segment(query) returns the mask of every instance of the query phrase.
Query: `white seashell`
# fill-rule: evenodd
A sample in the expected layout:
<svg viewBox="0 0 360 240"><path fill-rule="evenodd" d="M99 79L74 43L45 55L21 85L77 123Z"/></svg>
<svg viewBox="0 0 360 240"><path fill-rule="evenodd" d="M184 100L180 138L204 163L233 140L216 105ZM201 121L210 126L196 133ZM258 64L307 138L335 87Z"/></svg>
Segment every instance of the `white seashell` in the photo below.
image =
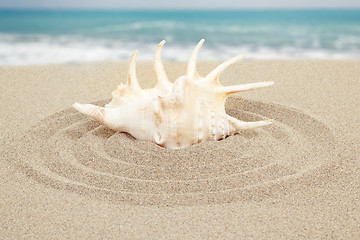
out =
<svg viewBox="0 0 360 240"><path fill-rule="evenodd" d="M99 107L91 104L84 104L74 103L73 106L82 113L92 117L111 129L122 132L126 132L138 139L154 142L163 147L174 149L183 148L207 140L221 140L242 130L269 125L273 120L253 122L245 122L232 117L225 113L224 103L229 94L270 86L274 82L263 82L230 86L222 86L218 80L219 74L232 64L244 58L244 56L237 56L221 64L205 77L200 77L196 69L197 55L204 42L203 38L195 48L190 58L185 76L181 76L172 84L168 79L161 60L161 49L166 41L162 41L158 46L155 54L154 65L157 78L156 87L149 89L141 89L137 80L135 67L136 63L137 51L135 51L130 60L127 85L120 84L112 93L112 101L103 107Z"/></svg>

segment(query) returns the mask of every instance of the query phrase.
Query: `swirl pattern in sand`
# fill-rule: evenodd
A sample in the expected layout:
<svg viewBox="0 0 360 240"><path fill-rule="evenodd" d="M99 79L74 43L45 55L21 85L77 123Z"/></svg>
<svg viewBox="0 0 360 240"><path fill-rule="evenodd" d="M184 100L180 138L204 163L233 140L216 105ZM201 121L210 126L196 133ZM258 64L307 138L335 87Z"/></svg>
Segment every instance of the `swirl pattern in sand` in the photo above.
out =
<svg viewBox="0 0 360 240"><path fill-rule="evenodd" d="M117 133L84 116L70 108L48 117L19 137L10 148L10 159L14 163L30 177L55 189L63 189L91 197L123 203L153 205L185 205L223 203L251 199L260 199L275 194L283 194L295 183L321 169L323 165L334 158L327 150L334 140L327 127L313 118L297 110L274 104L269 104L232 97L227 100L226 109L228 114L242 120L251 121L273 118L275 122L271 126L244 132L217 142L208 141L181 150L169 150L149 142L139 141L125 133Z"/></svg>

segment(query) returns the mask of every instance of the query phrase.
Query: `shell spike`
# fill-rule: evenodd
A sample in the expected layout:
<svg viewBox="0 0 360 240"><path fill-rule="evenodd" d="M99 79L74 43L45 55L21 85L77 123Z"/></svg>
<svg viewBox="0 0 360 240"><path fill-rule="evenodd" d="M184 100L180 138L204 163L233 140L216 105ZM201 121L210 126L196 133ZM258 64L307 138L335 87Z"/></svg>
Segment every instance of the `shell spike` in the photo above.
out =
<svg viewBox="0 0 360 240"><path fill-rule="evenodd" d="M142 90L138 82L136 74L136 60L138 52L136 49L130 59L129 67L128 76L127 86L132 90L137 92Z"/></svg>
<svg viewBox="0 0 360 240"><path fill-rule="evenodd" d="M251 122L247 122L239 120L235 118L229 116L230 119L229 120L232 125L236 130L236 132L238 132L244 130L256 128L266 126L272 124L273 120L271 119L261 121Z"/></svg>
<svg viewBox="0 0 360 240"><path fill-rule="evenodd" d="M217 93L228 95L239 92L247 91L270 86L274 84L274 82L270 81L268 82L262 82L246 84L230 86L222 87L218 87L216 90Z"/></svg>
<svg viewBox="0 0 360 240"><path fill-rule="evenodd" d="M245 55L240 55L238 56L237 56L228 60L221 64L217 67L204 78L203 82L207 84L213 84L220 85L219 81L218 80L219 75L227 68L233 64L245 58Z"/></svg>
<svg viewBox="0 0 360 240"><path fill-rule="evenodd" d="M171 83L169 81L162 62L161 57L162 48L165 43L165 40L162 40L157 47L154 59L154 65L155 71L157 78L157 83L156 87L159 88L169 91L170 91L171 87Z"/></svg>
<svg viewBox="0 0 360 240"><path fill-rule="evenodd" d="M193 51L190 57L187 68L187 75L189 78L200 79L200 76L197 71L196 66L198 54L200 49L205 41L204 39L201 39L196 46Z"/></svg>
<svg viewBox="0 0 360 240"><path fill-rule="evenodd" d="M101 123L104 124L105 110L103 107L99 107L92 104L86 104L74 103L73 106L75 109L82 113L95 119Z"/></svg>

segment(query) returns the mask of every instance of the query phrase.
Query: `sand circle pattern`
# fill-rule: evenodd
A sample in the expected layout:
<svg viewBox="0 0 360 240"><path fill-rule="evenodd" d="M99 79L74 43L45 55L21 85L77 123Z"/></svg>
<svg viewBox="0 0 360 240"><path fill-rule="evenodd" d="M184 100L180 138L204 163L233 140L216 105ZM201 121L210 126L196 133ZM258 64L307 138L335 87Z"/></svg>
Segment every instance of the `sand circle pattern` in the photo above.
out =
<svg viewBox="0 0 360 240"><path fill-rule="evenodd" d="M218 142L208 141L181 150L169 150L149 142L139 141L128 134L115 132L84 116L70 108L50 116L20 136L18 141L14 141L10 153L17 153L11 160L30 177L53 188L68 190L79 194L122 203L149 205L186 205L223 203L251 199L260 199L272 194L279 194L304 176L312 174L332 158L331 154L318 143L332 144L333 137L322 123L297 110L274 104L269 104L232 97L226 102L226 111L230 115L246 121L254 121L271 118L275 119L273 125L258 129L245 131L241 134L235 135ZM316 133L311 132L314 126L318 129ZM106 101L95 104L104 105Z"/></svg>

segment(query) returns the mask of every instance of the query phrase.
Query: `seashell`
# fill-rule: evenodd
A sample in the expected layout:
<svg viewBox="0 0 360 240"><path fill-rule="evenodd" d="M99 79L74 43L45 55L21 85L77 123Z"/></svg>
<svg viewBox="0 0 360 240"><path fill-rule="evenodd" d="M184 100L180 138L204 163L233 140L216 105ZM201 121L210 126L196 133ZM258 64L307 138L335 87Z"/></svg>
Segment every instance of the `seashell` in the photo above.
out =
<svg viewBox="0 0 360 240"><path fill-rule="evenodd" d="M188 63L186 75L180 77L173 83L169 82L161 60L161 51L165 41L159 44L155 53L154 66L157 78L156 87L149 89L142 89L137 81L136 72L136 63L137 51L131 56L128 75L127 84L120 84L112 93L112 101L103 107L87 104L74 103L73 107L82 113L95 119L107 127L120 132L127 132L137 139L153 142L163 147L174 149L183 148L207 140L220 140L244 130L265 126L271 124L272 120L252 122L245 122L232 117L226 114L224 104L227 97L231 94L270 86L274 82L262 82L230 86L222 86L218 79L221 72L234 63L244 58L244 56L238 56L228 60L217 67L205 77L201 77L196 70L197 55L204 42L203 38L196 46L192 53Z"/></svg>

